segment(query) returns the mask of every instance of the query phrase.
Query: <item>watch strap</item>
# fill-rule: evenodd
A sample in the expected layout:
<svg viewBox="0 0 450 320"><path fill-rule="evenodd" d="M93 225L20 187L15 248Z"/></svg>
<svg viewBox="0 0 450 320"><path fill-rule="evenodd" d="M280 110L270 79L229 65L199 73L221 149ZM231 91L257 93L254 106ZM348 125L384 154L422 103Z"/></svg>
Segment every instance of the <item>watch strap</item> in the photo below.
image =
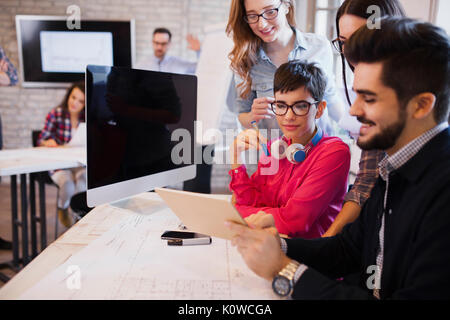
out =
<svg viewBox="0 0 450 320"><path fill-rule="evenodd" d="M297 270L300 265L297 261L293 260L291 260L279 273L280 276L283 276L287 278L288 280L293 281L294 279L295 274Z"/></svg>
<svg viewBox="0 0 450 320"><path fill-rule="evenodd" d="M308 268L306 265L302 264L300 264L295 273L293 281L294 285L295 285L303 274Z"/></svg>

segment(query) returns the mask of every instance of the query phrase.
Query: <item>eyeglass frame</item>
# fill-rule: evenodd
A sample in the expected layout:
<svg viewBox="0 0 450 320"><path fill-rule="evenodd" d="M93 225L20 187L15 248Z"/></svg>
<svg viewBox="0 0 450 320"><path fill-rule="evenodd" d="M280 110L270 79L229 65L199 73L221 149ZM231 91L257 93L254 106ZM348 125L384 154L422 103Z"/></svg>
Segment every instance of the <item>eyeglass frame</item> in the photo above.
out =
<svg viewBox="0 0 450 320"><path fill-rule="evenodd" d="M290 108L295 116L304 116L308 115L309 111L310 111L311 105L316 105L320 103L320 101L308 102L310 101L300 100L300 101L296 101L294 104L290 105L287 104L282 102L278 102L276 101L272 103L270 103L271 108L275 115L280 116L285 116ZM295 112L293 107L300 103L305 103L308 105L308 109L306 113L301 115L299 115ZM285 105L287 108L285 113L281 114L277 114L274 109L277 107L275 106L277 103Z"/></svg>
<svg viewBox="0 0 450 320"><path fill-rule="evenodd" d="M260 17L262 17L266 20L273 20L277 18L278 17L279 9L283 3L283 1L281 1L279 6L276 8L266 10L260 14L256 14L244 15L244 20L249 24L254 24L259 22ZM273 10L277 11L275 17L274 17L270 19L266 19L268 18L264 17L264 14L268 12ZM257 20L254 22L249 22L248 20L248 16L257 16Z"/></svg>
<svg viewBox="0 0 450 320"><path fill-rule="evenodd" d="M331 41L332 44L334 49L340 54L344 54L343 47L345 41L342 40L338 37Z"/></svg>

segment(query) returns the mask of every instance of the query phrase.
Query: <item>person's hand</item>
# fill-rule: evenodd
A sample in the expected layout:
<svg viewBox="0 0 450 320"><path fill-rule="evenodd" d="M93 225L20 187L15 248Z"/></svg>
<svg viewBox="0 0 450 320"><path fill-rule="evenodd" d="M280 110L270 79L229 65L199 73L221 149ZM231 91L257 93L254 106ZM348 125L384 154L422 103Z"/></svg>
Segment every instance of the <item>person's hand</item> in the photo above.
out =
<svg viewBox="0 0 450 320"><path fill-rule="evenodd" d="M201 45L199 39L191 34L188 34L186 38L186 39L188 43L188 48L191 50L196 51L200 51L201 47Z"/></svg>
<svg viewBox="0 0 450 320"><path fill-rule="evenodd" d="M254 129L247 129L241 132L240 132L238 136L234 139L233 145L235 152L240 153L249 149L259 149L261 148L260 143L266 143L267 145L267 138L266 138L259 132Z"/></svg>
<svg viewBox="0 0 450 320"><path fill-rule="evenodd" d="M270 118L272 113L270 111L270 103L274 102L275 100L274 98L270 97L261 97L253 100L253 104L252 104L250 113L251 119L258 122L262 119L266 118Z"/></svg>
<svg viewBox="0 0 450 320"><path fill-rule="evenodd" d="M338 232L336 232L336 231L332 226L320 237L331 237L335 236Z"/></svg>
<svg viewBox="0 0 450 320"><path fill-rule="evenodd" d="M0 62L0 71L5 72L8 70L8 64L6 60L7 59L1 59Z"/></svg>
<svg viewBox="0 0 450 320"><path fill-rule="evenodd" d="M8 69L8 64L6 61L6 59L1 59L0 62L0 86L6 86L10 85L11 81L11 80L7 73Z"/></svg>
<svg viewBox="0 0 450 320"><path fill-rule="evenodd" d="M249 268L259 276L271 281L278 273L282 269L290 262L290 259L285 255L281 249L279 240L272 232L267 229L254 229L229 221L224 224L228 229L232 231L235 235L231 241L232 245L237 247L237 249L243 258Z"/></svg>
<svg viewBox="0 0 450 320"><path fill-rule="evenodd" d="M250 215L244 219L249 225L252 228L262 229L269 228L275 228L275 221L273 217L273 215L265 213L264 211L259 211L258 213Z"/></svg>
<svg viewBox="0 0 450 320"><path fill-rule="evenodd" d="M57 147L59 146L54 139L47 139L49 140L45 140L41 142L41 146L48 147Z"/></svg>
<svg viewBox="0 0 450 320"><path fill-rule="evenodd" d="M239 164L241 159L239 158L241 153L246 150L251 149L261 149L260 143L264 143L267 144L267 139L260 132L253 129L247 129L239 133L239 134L235 139L231 147L230 153L232 166Z"/></svg>
<svg viewBox="0 0 450 320"><path fill-rule="evenodd" d="M250 228L255 229L263 229L276 237L280 246L281 246L280 234L278 232L275 225L275 221L273 217L273 215L265 213L264 211L259 211L258 213L250 215L244 219L246 221Z"/></svg>

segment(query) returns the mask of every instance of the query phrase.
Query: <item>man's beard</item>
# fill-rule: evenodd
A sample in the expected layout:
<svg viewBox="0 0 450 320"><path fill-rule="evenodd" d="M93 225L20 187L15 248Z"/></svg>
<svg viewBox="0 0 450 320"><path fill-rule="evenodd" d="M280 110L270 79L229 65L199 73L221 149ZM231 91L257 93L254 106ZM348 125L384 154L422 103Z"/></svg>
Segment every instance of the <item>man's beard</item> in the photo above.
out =
<svg viewBox="0 0 450 320"><path fill-rule="evenodd" d="M382 131L371 138L371 139L362 143L359 137L357 141L357 144L361 149L366 150L387 150L393 147L404 128L406 123L406 114L405 110L399 110L399 120L396 122L381 130ZM357 120L363 123L370 123L372 122L358 116Z"/></svg>

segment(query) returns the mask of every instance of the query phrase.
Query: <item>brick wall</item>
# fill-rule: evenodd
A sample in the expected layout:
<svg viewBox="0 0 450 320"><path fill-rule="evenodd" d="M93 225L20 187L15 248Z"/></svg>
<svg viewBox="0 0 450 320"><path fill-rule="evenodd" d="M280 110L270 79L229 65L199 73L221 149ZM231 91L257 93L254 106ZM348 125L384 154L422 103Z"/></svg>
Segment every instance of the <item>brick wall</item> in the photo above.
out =
<svg viewBox="0 0 450 320"><path fill-rule="evenodd" d="M82 19L135 19L136 62L144 60L152 54L151 40L153 28L163 26L169 28L173 34L172 43L170 54L182 57L191 60L195 60L195 53L187 49L186 35L190 33L197 34L201 41L204 26L226 22L228 17L230 1L226 0L0 0L0 43L13 64L19 69L19 63L15 21L15 15L53 15L64 16L68 6L74 4L80 6ZM15 87L0 87L0 111L3 127L3 149L31 147L31 131L42 129L46 114L62 100L66 89L34 88L21 88L20 83ZM212 189L216 192L226 191L228 179L226 172L227 168L222 166L213 169ZM234 117L231 113L227 112L223 123L234 125Z"/></svg>
<svg viewBox="0 0 450 320"><path fill-rule="evenodd" d="M64 16L68 6L74 4L80 6L82 19L135 19L136 51L136 61L141 61L152 54L151 39L153 29L160 26L165 26L173 32L173 39L170 54L194 60L196 55L187 49L186 34L191 33L197 34L201 41L203 28L209 25L223 22L227 20L230 1L224 0L51 0L0 0L0 43L8 56L15 66L19 69L19 62L15 23L15 15L21 14L34 15L55 15ZM5 149L19 148L31 146L31 130L43 128L45 117L48 111L57 105L63 98L66 89L39 89L22 88L20 84L15 87L0 87L0 110L3 126L3 141Z"/></svg>

